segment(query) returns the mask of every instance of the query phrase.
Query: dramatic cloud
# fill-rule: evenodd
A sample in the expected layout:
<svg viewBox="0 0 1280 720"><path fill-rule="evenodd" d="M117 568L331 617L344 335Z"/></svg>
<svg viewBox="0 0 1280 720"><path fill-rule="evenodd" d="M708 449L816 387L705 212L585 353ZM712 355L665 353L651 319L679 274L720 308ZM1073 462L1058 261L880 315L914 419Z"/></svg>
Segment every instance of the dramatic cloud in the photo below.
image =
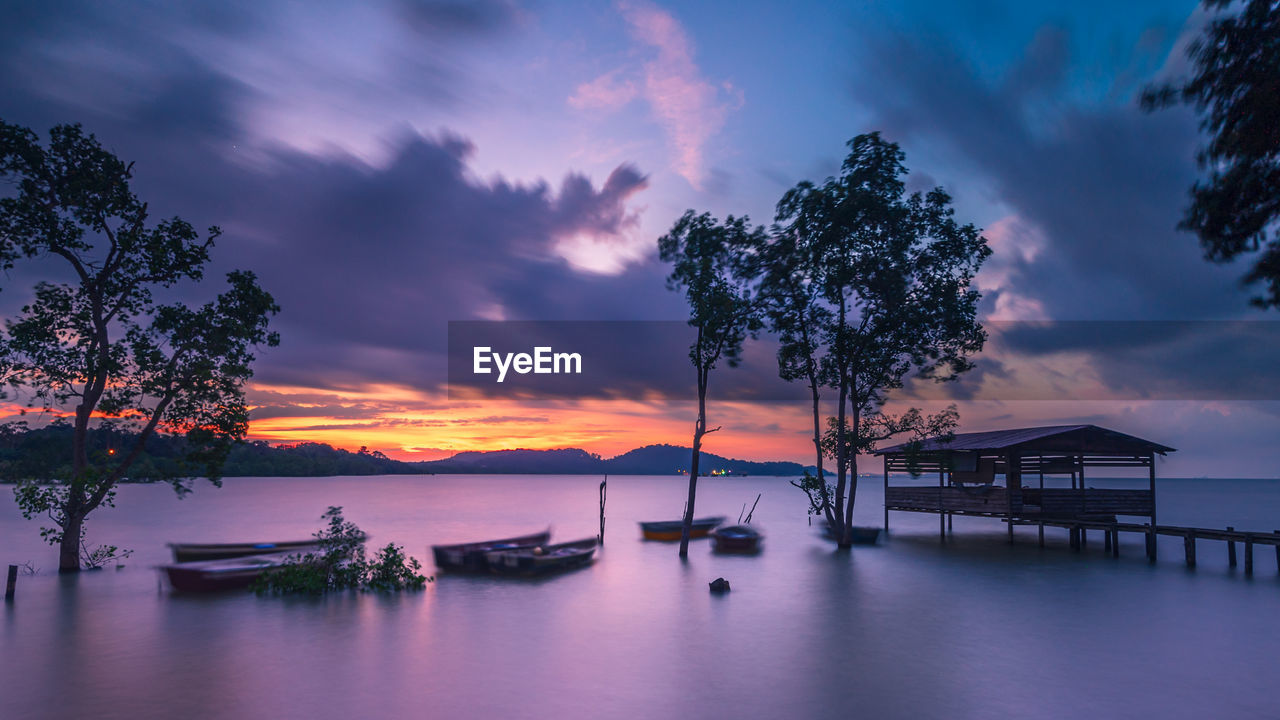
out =
<svg viewBox="0 0 1280 720"><path fill-rule="evenodd" d="M732 95L734 91L731 84L718 88L703 77L694 60L693 46L684 30L671 14L642 0L634 2L622 2L619 7L635 38L656 50L656 56L643 65L643 95L667 133L675 151L675 170L696 188L701 188L707 173L704 157L704 146L723 126L731 106L721 95Z"/></svg>
<svg viewBox="0 0 1280 720"><path fill-rule="evenodd" d="M855 91L892 140L938 148L956 159L968 186L988 186L999 204L1016 214L1013 226L993 228L996 242L1015 256L1002 259L999 289L1019 288L1019 296L994 309L1004 314L1042 311L1053 319L1194 319L1237 315L1247 306L1233 271L1205 263L1193 237L1175 230L1187 188L1196 175L1190 150L1196 143L1195 123L1184 113L1143 114L1131 97L1097 105L1063 103L1065 66L1069 60L1066 31L1050 29L1040 33L1001 83L984 82L971 62L944 43L895 36L865 39L868 52L855 78Z"/></svg>

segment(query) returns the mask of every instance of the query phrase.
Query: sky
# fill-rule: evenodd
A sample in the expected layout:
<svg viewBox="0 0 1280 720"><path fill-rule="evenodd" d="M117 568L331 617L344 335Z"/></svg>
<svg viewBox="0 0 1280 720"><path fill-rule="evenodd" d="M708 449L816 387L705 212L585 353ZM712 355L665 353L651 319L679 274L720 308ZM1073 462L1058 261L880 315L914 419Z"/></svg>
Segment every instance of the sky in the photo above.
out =
<svg viewBox="0 0 1280 720"><path fill-rule="evenodd" d="M960 406L962 431L1089 422L1180 448L1160 468L1168 476L1280 476L1280 403L1268 394L1271 362L1248 341L1229 341L1231 321L1274 321L1276 316L1249 308L1242 266L1205 263L1194 237L1175 229L1196 169L1197 121L1186 109L1144 114L1135 101L1144 85L1185 73L1184 49L1205 19L1194 2L1082 2L652 3L378 0L367 2L5 2L0 37L0 118L44 132L57 123L78 122L135 167L135 189L156 215L223 228L206 281L189 296L208 298L229 269L252 269L283 308L273 323L283 342L261 353L249 391L252 439L370 447L402 459L436 459L463 450L580 447L608 456L648 443L688 444L696 408L683 396L657 393L625 398L449 399L444 364L450 320L680 320L687 316L680 295L667 289L655 242L687 208L769 222L777 199L792 185L837 173L848 139L875 130L903 146L912 190L942 186L953 196L958 218L983 228L994 253L977 280L986 321L1083 321L1053 342L993 342ZM806 404L713 396L707 450L734 458L808 460ZM1193 321L1136 350L1096 321ZM4 277L0 311L11 315L29 295L33 280L17 268ZM893 397L890 406L943 407L949 400L926 393ZM1022 382L1056 382L1053 393L1009 390L1015 364ZM765 340L752 350L762 383L769 380L770 347ZM1231 383L1261 373L1260 385ZM1148 375L1156 389L1132 387Z"/></svg>

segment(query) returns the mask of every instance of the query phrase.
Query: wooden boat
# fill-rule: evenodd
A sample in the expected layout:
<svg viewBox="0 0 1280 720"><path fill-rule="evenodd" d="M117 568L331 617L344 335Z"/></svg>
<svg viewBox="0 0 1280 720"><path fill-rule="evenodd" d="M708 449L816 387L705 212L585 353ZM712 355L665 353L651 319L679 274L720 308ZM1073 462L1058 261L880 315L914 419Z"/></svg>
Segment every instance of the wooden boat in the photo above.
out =
<svg viewBox="0 0 1280 720"><path fill-rule="evenodd" d="M159 568L164 571L172 588L182 592L214 592L248 588L262 573L286 564L290 556L284 552L271 554L172 564Z"/></svg>
<svg viewBox="0 0 1280 720"><path fill-rule="evenodd" d="M639 522L643 538L647 540L664 541L677 541L681 539L683 521L679 520L669 521ZM726 520L723 516L697 518L692 521L690 532L690 539L706 538L714 528L720 525Z"/></svg>
<svg viewBox="0 0 1280 720"><path fill-rule="evenodd" d="M492 572L504 575L545 575L581 567L591 563L597 548L598 538L592 538L553 545L540 546L529 548L499 550L488 553L487 564Z"/></svg>
<svg viewBox="0 0 1280 720"><path fill-rule="evenodd" d="M318 549L318 542L315 538L307 540L281 542L210 544L182 543L169 543L175 562L179 563L233 558L280 553L305 553Z"/></svg>
<svg viewBox="0 0 1280 720"><path fill-rule="evenodd" d="M486 555L494 551L506 550L530 549L547 544L550 537L550 528L542 532L504 539L449 545L437 545L431 547L437 569L455 572L487 572L489 567Z"/></svg>
<svg viewBox="0 0 1280 720"><path fill-rule="evenodd" d="M853 526L851 536L851 542L854 544L867 545L873 545L877 544L882 529L878 527L867 527ZM828 539L834 541L840 540L831 526L827 525L824 529L823 536Z"/></svg>
<svg viewBox="0 0 1280 720"><path fill-rule="evenodd" d="M760 552L763 537L760 532L750 525L734 525L715 529L711 534L714 551L722 553L752 554Z"/></svg>

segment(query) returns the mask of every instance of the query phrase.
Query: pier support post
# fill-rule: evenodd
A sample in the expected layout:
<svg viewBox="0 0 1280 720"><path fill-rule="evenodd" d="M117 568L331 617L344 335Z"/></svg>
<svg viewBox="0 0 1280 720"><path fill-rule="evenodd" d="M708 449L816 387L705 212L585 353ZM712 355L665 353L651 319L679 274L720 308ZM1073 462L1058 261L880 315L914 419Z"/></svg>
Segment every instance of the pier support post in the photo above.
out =
<svg viewBox="0 0 1280 720"><path fill-rule="evenodd" d="M1087 546L1087 530L1085 527L1081 527L1079 533L1080 531L1080 545L1083 549L1083 547Z"/></svg>
<svg viewBox="0 0 1280 720"><path fill-rule="evenodd" d="M1069 546L1074 550L1079 551L1080 547L1079 532L1080 534L1079 528L1073 525L1069 530Z"/></svg>
<svg viewBox="0 0 1280 720"><path fill-rule="evenodd" d="M1244 543L1244 573L1246 577L1251 577L1253 573L1253 541L1251 537L1246 536Z"/></svg>
<svg viewBox="0 0 1280 720"><path fill-rule="evenodd" d="M1156 484L1155 453L1153 452L1148 455L1147 460L1149 471L1149 490L1151 497L1151 519L1150 523L1151 527L1148 548L1149 561L1153 562L1157 561L1158 546L1156 529L1157 527L1156 502Z"/></svg>
<svg viewBox="0 0 1280 720"><path fill-rule="evenodd" d="M1188 532L1184 537L1184 550L1186 563L1189 569L1196 567L1196 539L1194 533Z"/></svg>
<svg viewBox="0 0 1280 720"><path fill-rule="evenodd" d="M1230 539L1227 541L1228 557L1228 564L1230 568L1235 568L1237 565L1237 558L1235 541ZM1228 526L1227 529L1228 532L1234 532L1234 527Z"/></svg>
<svg viewBox="0 0 1280 720"><path fill-rule="evenodd" d="M888 456L883 456L883 471L884 527L884 531L887 538L889 530L889 512L888 499L889 479ZM820 480L825 483L825 477Z"/></svg>
<svg viewBox="0 0 1280 720"><path fill-rule="evenodd" d="M1148 529L1146 535L1146 549L1149 562L1156 562L1157 558L1156 545L1156 538L1157 538L1154 524L1148 526Z"/></svg>
<svg viewBox="0 0 1280 720"><path fill-rule="evenodd" d="M938 502L940 538L941 543L946 541L946 517L944 501L944 473L940 469L939 474L939 497Z"/></svg>
<svg viewBox="0 0 1280 720"><path fill-rule="evenodd" d="M1109 553L1112 551L1112 538L1110 530L1104 530L1104 552Z"/></svg>
<svg viewBox="0 0 1280 720"><path fill-rule="evenodd" d="M1111 529L1112 543L1111 548L1113 557L1118 558L1120 554L1119 547L1119 530L1114 527Z"/></svg>
<svg viewBox="0 0 1280 720"><path fill-rule="evenodd" d="M1022 474L1021 469L1021 455L1017 452L1010 452L1006 457L1006 487L1008 503L1008 540L1009 544L1014 544L1014 525L1015 511L1020 513L1022 508L1021 487Z"/></svg>
<svg viewBox="0 0 1280 720"><path fill-rule="evenodd" d="M17 576L18 572L18 566L13 564L8 565L5 595L5 601L11 601L15 598Z"/></svg>
<svg viewBox="0 0 1280 720"><path fill-rule="evenodd" d="M1045 543L1044 526L1043 521L1038 523L1038 535L1039 547L1045 547Z"/></svg>
<svg viewBox="0 0 1280 720"><path fill-rule="evenodd" d="M1280 544L1275 544L1275 548L1278 572L1280 570ZM1275 530L1277 531L1273 531L1274 534L1280 535L1280 530Z"/></svg>

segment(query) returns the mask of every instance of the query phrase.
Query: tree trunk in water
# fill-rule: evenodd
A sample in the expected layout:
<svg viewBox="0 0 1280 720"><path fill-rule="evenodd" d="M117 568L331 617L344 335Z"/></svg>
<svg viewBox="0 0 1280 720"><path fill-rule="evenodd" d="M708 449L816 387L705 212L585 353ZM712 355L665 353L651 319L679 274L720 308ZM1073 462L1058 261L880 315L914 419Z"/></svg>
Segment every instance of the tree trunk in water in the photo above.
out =
<svg viewBox="0 0 1280 720"><path fill-rule="evenodd" d="M837 418L837 480L833 530L839 539L838 547L847 548L851 546L843 517L843 508L845 504L845 495L848 465L847 448L847 432L845 428L845 404L848 394L846 382L841 381Z"/></svg>
<svg viewBox="0 0 1280 720"><path fill-rule="evenodd" d="M79 572L80 568L80 542L83 518L70 516L63 531L63 536L59 545L59 573L65 573Z"/></svg>
<svg viewBox="0 0 1280 720"><path fill-rule="evenodd" d="M835 525L831 505L831 501L825 485L825 480L821 442L820 398L818 388L816 375L810 374L809 378L811 391L814 428L814 435L813 439L816 453L816 463L815 468L819 483L819 494L821 499L823 514L830 528L834 531Z"/></svg>
<svg viewBox="0 0 1280 720"><path fill-rule="evenodd" d="M699 470L700 447L702 432L702 421L699 419L699 426L695 433L692 453L686 510L683 520L679 553L680 558L687 557L692 521L694 516L694 510L696 495L696 488Z"/></svg>
<svg viewBox="0 0 1280 720"><path fill-rule="evenodd" d="M847 506L844 511L844 535L842 547L852 547L852 523L858 485L858 453L856 445L848 460L849 470L849 485L847 499ZM860 412L854 410L853 414L853 435L856 443L860 435Z"/></svg>
<svg viewBox="0 0 1280 720"><path fill-rule="evenodd" d="M706 433L706 396L708 381L708 370L704 368L698 368L698 395L699 409L692 446L688 495L685 514L683 519L679 552L679 558L687 558L687 551L695 509L696 489L699 467L701 441ZM699 329L699 343L701 343L701 329Z"/></svg>

